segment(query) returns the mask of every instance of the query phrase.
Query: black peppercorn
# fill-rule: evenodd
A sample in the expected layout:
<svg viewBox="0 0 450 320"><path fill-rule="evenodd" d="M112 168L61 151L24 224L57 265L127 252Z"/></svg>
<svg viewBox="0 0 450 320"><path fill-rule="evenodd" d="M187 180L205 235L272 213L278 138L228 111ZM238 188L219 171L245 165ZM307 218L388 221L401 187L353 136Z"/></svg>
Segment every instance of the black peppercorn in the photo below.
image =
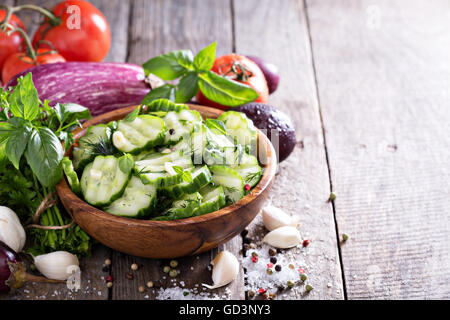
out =
<svg viewBox="0 0 450 320"><path fill-rule="evenodd" d="M281 265L276 265L275 268L276 271L279 272L280 272L282 268Z"/></svg>
<svg viewBox="0 0 450 320"><path fill-rule="evenodd" d="M271 257L270 260L271 263L276 264L277 262L277 258L275 257Z"/></svg>
<svg viewBox="0 0 450 320"><path fill-rule="evenodd" d="M270 256L275 256L277 252L277 251L271 248L270 248L268 252Z"/></svg>
<svg viewBox="0 0 450 320"><path fill-rule="evenodd" d="M276 249L277 253L283 253L282 249L278 248L277 247L277 251Z"/></svg>
<svg viewBox="0 0 450 320"><path fill-rule="evenodd" d="M246 229L245 229L241 232L241 236L244 238L247 236L249 231Z"/></svg>
<svg viewBox="0 0 450 320"><path fill-rule="evenodd" d="M176 132L175 131L173 128L169 130L169 134L172 135Z"/></svg>
<svg viewBox="0 0 450 320"><path fill-rule="evenodd" d="M104 272L109 272L109 267L105 265L103 265L102 270Z"/></svg>
<svg viewBox="0 0 450 320"><path fill-rule="evenodd" d="M252 239L248 237L245 237L243 240L244 243L246 244L250 244L252 241Z"/></svg>

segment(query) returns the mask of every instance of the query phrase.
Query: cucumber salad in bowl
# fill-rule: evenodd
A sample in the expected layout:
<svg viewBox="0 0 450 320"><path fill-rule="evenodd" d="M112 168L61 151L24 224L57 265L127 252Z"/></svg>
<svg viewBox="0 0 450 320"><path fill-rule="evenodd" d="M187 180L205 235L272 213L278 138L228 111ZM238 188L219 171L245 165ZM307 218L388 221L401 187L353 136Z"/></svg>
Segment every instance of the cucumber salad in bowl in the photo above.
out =
<svg viewBox="0 0 450 320"><path fill-rule="evenodd" d="M205 214L216 211L241 199L259 182L263 171L256 157L257 131L252 121L243 113L232 111L225 112L216 119L203 119L198 111L189 109L187 105L174 103L165 99L158 99L148 105L139 107L121 120L89 127L73 148L72 159L64 158L63 165L67 180L73 192L83 198L86 202L111 214L124 217L157 220L176 220Z"/></svg>

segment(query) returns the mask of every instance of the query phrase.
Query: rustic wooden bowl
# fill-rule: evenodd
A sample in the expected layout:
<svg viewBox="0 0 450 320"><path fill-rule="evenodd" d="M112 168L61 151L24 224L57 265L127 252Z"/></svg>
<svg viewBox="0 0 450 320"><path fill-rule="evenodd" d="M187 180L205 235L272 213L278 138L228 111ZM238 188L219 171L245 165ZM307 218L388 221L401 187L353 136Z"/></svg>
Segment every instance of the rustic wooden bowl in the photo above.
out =
<svg viewBox="0 0 450 320"><path fill-rule="evenodd" d="M257 215L267 198L276 172L277 163L276 154L272 145L268 139L262 132L258 130L258 144L260 159L264 160L262 177L259 183L251 192L238 202L215 212L200 216L172 221L159 221L143 220L120 217L107 213L90 205L73 193L63 177L56 188L59 197L65 208L73 217L78 225L91 236L103 244L118 251L131 255L150 258L173 258L197 254L214 248L238 235ZM84 124L85 129L76 131L75 136L76 141L84 134L88 126L99 124L121 119L138 106L132 106L110 112L91 119ZM199 111L203 117L216 118L224 111L207 107L190 104L190 108Z"/></svg>

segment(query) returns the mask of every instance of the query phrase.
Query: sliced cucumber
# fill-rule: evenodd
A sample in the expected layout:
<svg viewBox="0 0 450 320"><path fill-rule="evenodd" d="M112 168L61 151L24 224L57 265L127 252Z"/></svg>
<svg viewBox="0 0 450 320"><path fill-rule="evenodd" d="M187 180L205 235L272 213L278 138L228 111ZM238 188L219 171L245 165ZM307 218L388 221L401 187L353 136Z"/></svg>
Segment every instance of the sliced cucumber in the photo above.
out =
<svg viewBox="0 0 450 320"><path fill-rule="evenodd" d="M94 161L87 165L84 169L81 181L81 187L82 193L86 201L92 205L102 207L107 206L123 195L125 189L131 177L131 168L125 172L122 171L119 165L120 158L117 158L113 156L97 156Z"/></svg>
<svg viewBox="0 0 450 320"><path fill-rule="evenodd" d="M72 162L68 157L64 157L62 160L62 166L68 182L72 190L75 194L81 194L81 186L77 175L74 169Z"/></svg>
<svg viewBox="0 0 450 320"><path fill-rule="evenodd" d="M99 148L104 149L103 147L114 149L110 142L111 132L111 128L104 124L100 124L94 126L88 127L85 135L80 138L78 142L78 146L73 148L73 165L76 170L82 170L84 166L93 161L96 156L99 155Z"/></svg>
<svg viewBox="0 0 450 320"><path fill-rule="evenodd" d="M249 184L251 188L253 187L258 183L260 179L262 174L262 170L258 163L258 161L256 157L244 153L238 166L233 167L236 171L243 179L245 184Z"/></svg>
<svg viewBox="0 0 450 320"><path fill-rule="evenodd" d="M114 133L112 139L114 146L121 151L135 154L163 143L164 139L165 129L164 121L160 118L149 115L141 115L136 117L133 121L121 120L118 122L117 129Z"/></svg>
<svg viewBox="0 0 450 320"><path fill-rule="evenodd" d="M216 211L220 209L226 205L226 197L222 187L220 186L216 186L208 185L200 190L200 193L203 198L201 203L199 207L194 210L194 216L202 215L208 213Z"/></svg>
<svg viewBox="0 0 450 320"><path fill-rule="evenodd" d="M194 216L194 211L199 207L201 202L202 197L199 192L191 194L187 194L176 200L172 203L172 207L164 212L159 216L152 219L154 220L173 220L182 219Z"/></svg>
<svg viewBox="0 0 450 320"><path fill-rule="evenodd" d="M181 138L187 139L191 134L194 128L194 124L200 124L202 121L201 115L197 111L191 110L182 110L178 112L173 111L169 112L165 115L163 119L167 129L165 137L165 144L171 144L179 142Z"/></svg>
<svg viewBox="0 0 450 320"><path fill-rule="evenodd" d="M244 113L233 111L227 111L218 117L218 120L222 120L225 125L227 130L227 134L235 138L236 142L246 147L248 152L250 153L256 149L257 145L257 131L254 125L252 120L247 117Z"/></svg>
<svg viewBox="0 0 450 320"><path fill-rule="evenodd" d="M191 172L190 177L191 177L189 181L185 180L178 184L172 186L161 188L161 192L167 196L175 198L179 197L184 194L190 194L199 191L203 187L209 184L212 180L212 176L207 166L198 166Z"/></svg>
<svg viewBox="0 0 450 320"><path fill-rule="evenodd" d="M116 215L126 217L140 218L146 215L150 212L156 201L156 187L151 184L144 185L138 177L133 176L128 183L123 195L108 206L105 210L107 212Z"/></svg>
<svg viewBox="0 0 450 320"><path fill-rule="evenodd" d="M183 179L183 170L193 168L192 160L190 156L184 156L180 151L176 151L167 154L157 153L150 154L135 163L135 171L141 179L144 184L154 184L159 188L181 183Z"/></svg>
<svg viewBox="0 0 450 320"><path fill-rule="evenodd" d="M214 184L217 185L222 186L228 202L234 203L240 200L244 195L244 181L240 175L232 168L227 166L221 165L216 165L209 167L213 177L212 178Z"/></svg>
<svg viewBox="0 0 450 320"><path fill-rule="evenodd" d="M173 111L178 112L182 110L187 110L190 108L185 104L178 104L166 99L159 99L152 101L147 107L147 111L150 112L160 112L158 111L168 112Z"/></svg>

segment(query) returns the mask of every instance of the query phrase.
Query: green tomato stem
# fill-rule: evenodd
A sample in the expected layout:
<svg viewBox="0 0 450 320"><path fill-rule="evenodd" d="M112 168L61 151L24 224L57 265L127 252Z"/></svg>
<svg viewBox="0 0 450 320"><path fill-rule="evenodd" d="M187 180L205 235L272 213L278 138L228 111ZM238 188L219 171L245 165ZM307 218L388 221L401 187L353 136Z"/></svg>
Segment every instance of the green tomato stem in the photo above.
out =
<svg viewBox="0 0 450 320"><path fill-rule="evenodd" d="M35 5L29 4L23 4L25 5L20 5L12 8L12 12L17 12L23 10L31 10L36 11L45 16L49 19L51 25L58 25L61 23L61 19L56 16L50 11L41 7Z"/></svg>

